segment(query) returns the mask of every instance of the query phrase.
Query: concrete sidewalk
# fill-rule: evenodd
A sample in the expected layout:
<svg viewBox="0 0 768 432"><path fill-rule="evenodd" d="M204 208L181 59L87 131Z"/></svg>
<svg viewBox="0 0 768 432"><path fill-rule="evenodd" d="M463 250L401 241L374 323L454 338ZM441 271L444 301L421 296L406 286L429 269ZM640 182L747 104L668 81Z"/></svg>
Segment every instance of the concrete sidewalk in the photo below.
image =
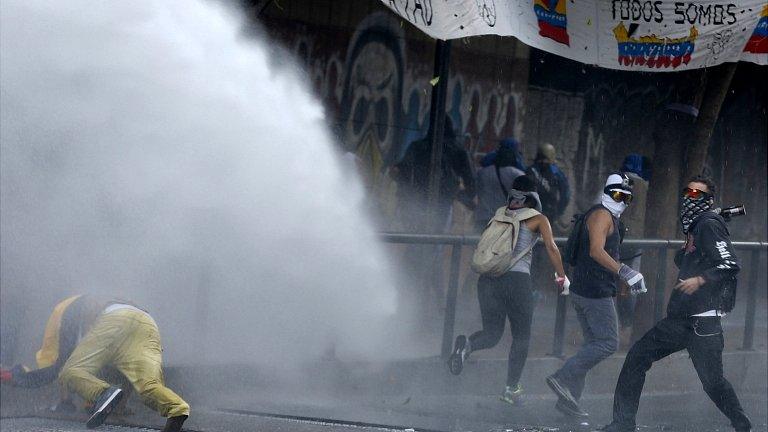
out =
<svg viewBox="0 0 768 432"><path fill-rule="evenodd" d="M288 373L251 365L230 365L219 367L168 367L165 374L171 386L193 397L212 390L228 392L233 390L267 388L297 394L342 394L351 396L382 397L421 395L452 395L495 396L503 390L506 377L507 359L469 359L461 375L455 376L448 372L446 363L438 357L375 363L361 362L322 361ZM725 375L739 393L765 394L768 388L768 357L765 351L737 351L723 353ZM656 362L648 374L645 388L648 392L684 393L701 391L701 385L687 353L682 351ZM528 395L551 395L543 379L562 365L563 359L552 357L534 357L528 359L520 381ZM585 395L612 395L620 369L624 360L624 354L616 354L601 362L588 376Z"/></svg>

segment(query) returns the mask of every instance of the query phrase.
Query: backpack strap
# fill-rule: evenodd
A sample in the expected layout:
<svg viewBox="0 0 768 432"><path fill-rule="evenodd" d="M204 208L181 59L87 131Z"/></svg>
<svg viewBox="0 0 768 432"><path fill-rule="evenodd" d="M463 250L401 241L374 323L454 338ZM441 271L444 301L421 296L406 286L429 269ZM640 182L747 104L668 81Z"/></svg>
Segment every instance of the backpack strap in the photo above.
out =
<svg viewBox="0 0 768 432"><path fill-rule="evenodd" d="M538 238L537 239L531 242L531 243L525 250L521 251L521 253L514 257L511 261L510 268L514 266L517 262L530 252L537 242Z"/></svg>
<svg viewBox="0 0 768 432"><path fill-rule="evenodd" d="M529 208L521 209L520 214L516 215L519 224L528 219L535 217L541 213L534 209ZM516 256L512 258L509 268L513 267L517 262L530 252L537 242L538 238L536 240L532 241L530 245L524 250ZM518 231L512 241L516 241L519 233L519 229Z"/></svg>
<svg viewBox="0 0 768 432"><path fill-rule="evenodd" d="M535 209L531 208L522 208L517 216L518 220L522 222L523 221L532 218L541 214L540 212Z"/></svg>
<svg viewBox="0 0 768 432"><path fill-rule="evenodd" d="M500 174L500 167L497 165L495 165L495 170L498 181L501 188L504 194L505 200L508 199L509 195L508 189L505 186L502 181Z"/></svg>
<svg viewBox="0 0 768 432"><path fill-rule="evenodd" d="M535 209L529 208L521 208L519 213L515 216L519 221L523 221L531 218L541 214L540 212ZM497 209L494 216L491 220L497 220L501 222L511 223L513 218L506 214L507 206L502 206Z"/></svg>

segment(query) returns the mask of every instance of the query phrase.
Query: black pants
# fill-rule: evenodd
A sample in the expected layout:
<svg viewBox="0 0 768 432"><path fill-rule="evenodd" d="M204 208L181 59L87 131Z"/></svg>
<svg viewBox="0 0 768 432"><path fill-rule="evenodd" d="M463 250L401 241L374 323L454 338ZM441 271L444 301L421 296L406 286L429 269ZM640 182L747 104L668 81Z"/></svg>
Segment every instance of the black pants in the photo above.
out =
<svg viewBox="0 0 768 432"><path fill-rule="evenodd" d="M478 282L478 298L480 305L483 329L470 336L470 346L472 351L490 348L496 345L503 335L506 319L509 320L513 340L509 352L507 385L514 386L518 383L528 354L534 302L531 287L531 279L529 274L520 272L509 272L498 278L492 278L481 276Z"/></svg>
<svg viewBox="0 0 768 432"><path fill-rule="evenodd" d="M728 418L736 429L748 429L750 424L731 385L723 376L722 355L724 341L722 329L719 317L693 317L681 319L666 318L659 322L638 341L630 350L627 355L619 377L615 392L613 411L614 422L629 426L634 426L640 397L647 372L654 362L682 349L687 349L696 371L706 393L715 404Z"/></svg>

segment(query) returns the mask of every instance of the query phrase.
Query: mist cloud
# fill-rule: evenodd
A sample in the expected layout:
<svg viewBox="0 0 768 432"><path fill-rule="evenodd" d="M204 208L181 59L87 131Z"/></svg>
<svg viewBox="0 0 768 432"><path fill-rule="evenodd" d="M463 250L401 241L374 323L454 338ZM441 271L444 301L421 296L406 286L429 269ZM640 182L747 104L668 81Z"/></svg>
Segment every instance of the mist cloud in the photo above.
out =
<svg viewBox="0 0 768 432"><path fill-rule="evenodd" d="M168 359L176 363L251 361L289 362L318 356L333 343L341 356L360 357L382 350L381 339L390 332L396 308L395 276L361 207L362 187L342 172L318 102L311 97L299 72L287 65L271 71L268 51L262 44L242 38L239 21L212 2L172 0L117 2L72 1L53 5L45 1L9 0L2 4L1 41L0 210L3 304L13 301L45 312L65 295L80 292L113 293L129 297L148 309L159 323ZM46 317L36 317L40 331Z"/></svg>

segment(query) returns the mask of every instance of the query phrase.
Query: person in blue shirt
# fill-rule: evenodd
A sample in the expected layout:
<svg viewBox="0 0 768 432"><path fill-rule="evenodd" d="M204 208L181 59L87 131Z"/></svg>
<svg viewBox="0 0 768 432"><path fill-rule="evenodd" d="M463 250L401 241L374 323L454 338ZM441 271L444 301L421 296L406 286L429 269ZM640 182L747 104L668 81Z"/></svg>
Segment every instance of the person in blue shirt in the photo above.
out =
<svg viewBox="0 0 768 432"><path fill-rule="evenodd" d="M520 149L520 142L513 138L505 138L500 141L497 149L493 151L486 153L480 162L481 167L483 168L494 165L499 151L505 151L510 152L514 155L512 163L510 165L524 172L526 168L521 150Z"/></svg>

